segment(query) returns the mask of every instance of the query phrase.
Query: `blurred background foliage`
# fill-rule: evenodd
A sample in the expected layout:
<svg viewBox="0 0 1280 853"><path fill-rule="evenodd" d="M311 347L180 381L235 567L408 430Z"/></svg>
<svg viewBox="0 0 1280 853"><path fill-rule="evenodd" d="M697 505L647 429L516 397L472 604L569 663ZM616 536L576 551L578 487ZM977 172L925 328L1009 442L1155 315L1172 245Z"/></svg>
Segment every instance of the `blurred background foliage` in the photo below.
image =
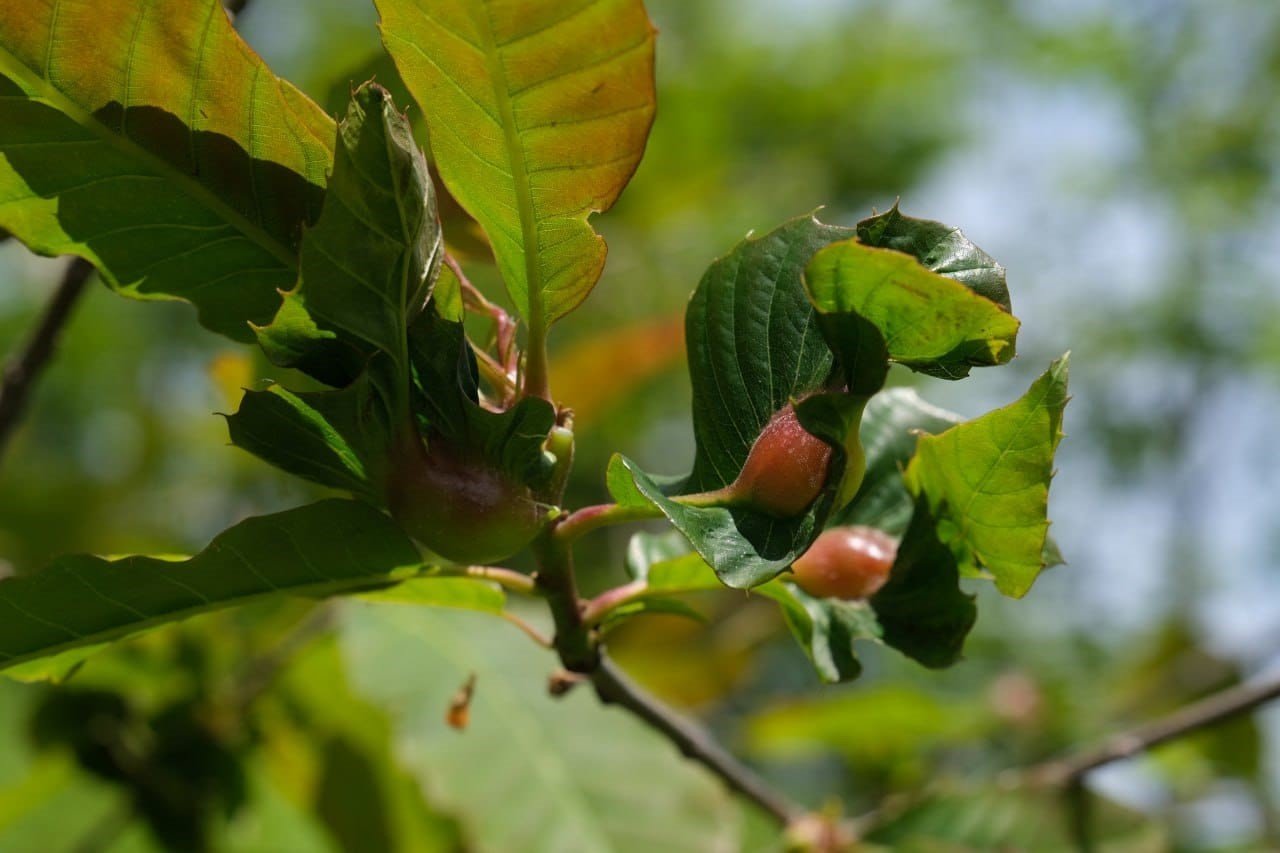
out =
<svg viewBox="0 0 1280 853"><path fill-rule="evenodd" d="M603 500L603 464L620 449L653 471L682 472L693 458L680 315L703 268L748 233L825 204L824 219L847 224L900 198L906 213L954 223L1006 265L1023 331L1016 363L957 384L919 383L926 398L971 416L1013 398L1054 354L1073 349L1073 396L1052 499L1055 535L1068 558L1019 603L980 589L980 618L961 665L936 674L869 647L860 682L821 688L770 607L732 592L695 599L707 624L658 615L626 624L610 636L618 660L663 697L699 716L780 785L814 807L837 798L855 815L894 795L927 790L931 799L890 823L879 839L890 849L1053 849L1057 808L1008 791L954 793L955 784L994 783L1005 769L1031 764L1280 664L1280 460L1271 431L1280 414L1280 6L1270 0L974 0L648 0L659 30L659 114L643 165L616 208L597 222L611 244L609 265L593 299L556 330L554 391L578 412L579 451L570 504ZM0 850L153 850L776 849L769 826L639 728L581 694L555 708L539 686L552 664L505 624L405 607L350 604L318 621L302 603L204 617L100 654L61 687L0 682ZM56 553L191 552L238 518L300 504L316 491L229 447L217 412L235 408L240 388L272 374L259 355L199 330L188 306L131 303L92 288L0 469L0 572L34 571ZM1246 850L1280 848L1280 715L1272 709L1094 774L1090 785L1124 807L1113 849ZM370 5L360 0L253 0L239 27L271 65L336 113L352 85L374 72L391 84ZM8 350L30 327L61 268L8 242L0 248L0 340ZM627 530L586 542L579 560L590 590L618 581ZM463 734L444 726L446 703L469 671L480 674L471 727ZM475 235L460 226L448 234L480 284L501 295Z"/></svg>

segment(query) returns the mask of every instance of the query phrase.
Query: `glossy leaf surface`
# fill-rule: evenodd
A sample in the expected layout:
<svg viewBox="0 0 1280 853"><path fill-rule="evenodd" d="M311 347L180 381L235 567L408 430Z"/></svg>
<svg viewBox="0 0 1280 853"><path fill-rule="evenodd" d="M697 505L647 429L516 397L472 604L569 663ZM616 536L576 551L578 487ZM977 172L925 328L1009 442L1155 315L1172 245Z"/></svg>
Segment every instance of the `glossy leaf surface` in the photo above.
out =
<svg viewBox="0 0 1280 853"><path fill-rule="evenodd" d="M187 617L280 594L320 596L391 582L414 574L422 568L419 552L389 519L361 502L330 500L272 515L247 519L217 536L204 551L189 559L177 561L137 556L111 560L83 555L62 557L40 572L0 581L0 602L10 614L0 625L0 670L44 657L96 645Z"/></svg>
<svg viewBox="0 0 1280 853"><path fill-rule="evenodd" d="M368 82L354 92L346 117L338 127L334 167L320 220L303 239L299 283L273 324L258 331L266 352L287 366L297 366L330 383L350 359L345 353L351 349L366 356L381 352L389 361L395 387L384 389L389 410L404 411L407 407L409 364L407 326L422 309L441 264L443 249L433 187L425 158L414 141L407 119L397 110L385 88ZM296 350L298 358L280 357Z"/></svg>
<svg viewBox="0 0 1280 853"><path fill-rule="evenodd" d="M859 241L867 245L892 249L913 256L928 269L959 282L1008 311L1011 305L1004 268L987 253L975 245L958 229L940 222L904 216L896 205L888 211L868 218L858 223L856 228Z"/></svg>
<svg viewBox="0 0 1280 853"><path fill-rule="evenodd" d="M247 322L267 322L278 304L277 290L292 286L303 226L318 215L331 156L333 122L298 90L274 75L234 31L219 0L101 0L55 0L48 3L8 3L0 17L0 225L39 254L76 254L92 261L110 285L125 294L145 298L182 298L195 304L205 327L240 340L252 340Z"/></svg>
<svg viewBox="0 0 1280 853"><path fill-rule="evenodd" d="M813 304L824 318L826 335L837 339L848 334L846 326L850 317L862 318L878 329L889 358L916 370L951 380L966 376L971 366L1003 364L1013 357L1019 321L1000 306L955 280L933 272L910 255L890 249L872 247L853 239L834 244L814 255L805 272L805 284Z"/></svg>
<svg viewBox="0 0 1280 853"><path fill-rule="evenodd" d="M670 497L717 489L733 481L741 471L755 441L772 415L792 401L822 389L833 369L834 357L818 328L815 312L805 295L800 277L809 258L822 247L850 236L851 230L823 224L808 214L789 221L768 234L747 239L709 267L694 294L685 318L697 448L692 472L688 478L655 477L642 472L628 460L616 456L607 479L615 501L649 503L659 508L729 586L745 588L763 583L781 572L808 546L834 502L839 478L834 476L814 503L797 517L778 518L743 505L731 508L686 506ZM844 443L854 412L815 397L796 407L801 425L834 446L832 471L844 471Z"/></svg>

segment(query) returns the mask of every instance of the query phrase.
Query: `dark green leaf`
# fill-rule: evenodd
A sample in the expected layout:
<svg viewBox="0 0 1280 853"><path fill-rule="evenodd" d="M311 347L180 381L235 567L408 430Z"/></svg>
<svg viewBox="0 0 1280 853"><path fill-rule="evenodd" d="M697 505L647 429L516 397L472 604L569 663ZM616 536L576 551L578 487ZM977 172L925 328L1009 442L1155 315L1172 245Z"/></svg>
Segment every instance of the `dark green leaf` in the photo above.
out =
<svg viewBox="0 0 1280 853"><path fill-rule="evenodd" d="M937 522L922 499L917 504L909 526L900 542L889 580L869 601L881 627L884 642L926 666L936 668L949 666L959 659L964 640L977 617L973 596L963 593L959 586L959 571L951 551L938 539Z"/></svg>
<svg viewBox="0 0 1280 853"><path fill-rule="evenodd" d="M631 462L618 456L610 466L609 485L616 502L649 503L659 508L729 586L742 588L762 584L783 570L808 547L838 497L846 467L846 441L861 414L861 401L844 395L812 395L826 386L834 365L834 356L816 326L816 320L801 283L802 271L815 250L850 236L851 230L826 225L803 215L762 236L745 240L706 271L690 303L686 323L697 449L692 474L683 480L654 477L638 470ZM692 507L671 500L669 496L715 490L735 480L759 434L773 414L794 400L805 397L796 410L804 427L833 445L832 481L804 515L782 519L745 507Z"/></svg>
<svg viewBox="0 0 1280 853"><path fill-rule="evenodd" d="M543 451L544 442L555 421L555 408L542 398L526 397L504 412L494 412L480 405L476 362L462 323L442 316L435 299L417 319L409 332L410 357L414 372L415 406L426 433L442 436L454 447L473 450L489 463L508 473L521 483L536 486L546 481L552 464Z"/></svg>
<svg viewBox="0 0 1280 853"><path fill-rule="evenodd" d="M856 227L858 239L866 245L892 249L912 256L930 270L957 281L1002 307L1006 311L1012 311L1004 268L989 255L970 241L959 229L936 221L919 219L902 215L896 203L888 212L863 219Z"/></svg>
<svg viewBox="0 0 1280 853"><path fill-rule="evenodd" d="M257 331L269 355L285 358L284 365L308 368L322 381L332 381L348 361L343 350L340 357L330 357L330 352L341 343L366 354L383 353L392 365L395 387L382 389L390 412L407 412L410 370L407 334L408 323L422 310L441 263L442 244L433 186L425 159L413 139L407 120L397 111L385 89L369 82L355 91L347 115L338 128L334 168L319 223L303 237L299 285L282 309L278 322ZM317 337L314 351L305 344L308 335ZM300 310L312 319L312 326L300 317Z"/></svg>
<svg viewBox="0 0 1280 853"><path fill-rule="evenodd" d="M920 437L905 480L914 495L925 497L939 524L939 536L951 547L963 574L976 576L989 571L1001 593L1016 597L1024 596L1046 564L1048 536L1048 492L1053 473L1053 457L1062 435L1061 422L1067 399L1068 357L1064 355L1045 372L1018 401L937 435Z"/></svg>
<svg viewBox="0 0 1280 853"><path fill-rule="evenodd" d="M1012 358L1019 322L1000 306L958 282L934 272L909 255L889 249L875 248L851 238L828 247L815 254L805 270L805 286L823 321L823 332L838 346L842 336L849 334L850 316L857 316L877 327L890 358L913 369L943 378L956 379L966 376L971 366L1003 364ZM860 353L870 348L859 342Z"/></svg>
<svg viewBox="0 0 1280 853"><path fill-rule="evenodd" d="M387 447L390 430L383 410L373 396L366 379L362 377L347 388L338 391L293 393L276 384L264 391L247 391L237 412L227 417L230 436L233 443L281 469L320 484L349 491L377 503L382 500Z"/></svg>
<svg viewBox="0 0 1280 853"><path fill-rule="evenodd" d="M826 514L832 500L831 489L805 515L792 519L777 519L745 508L689 507L672 500L667 494L680 486L681 481L661 480L647 475L625 457L616 454L611 461L607 480L614 501L627 506L655 505L694 546L703 559L714 568L722 583L735 588L748 588L764 583L788 567L804 550L821 529L819 517Z"/></svg>
<svg viewBox="0 0 1280 853"><path fill-rule="evenodd" d="M878 640L882 634L875 615L866 602L816 598L807 594L791 583L777 580L758 587L755 591L772 599L780 605L786 623L809 657L822 680L831 683L856 679L863 669L855 654L854 642L858 640Z"/></svg>
<svg viewBox="0 0 1280 853"><path fill-rule="evenodd" d="M686 491L709 491L731 483L742 468L753 443L772 415L793 400L823 388L832 372L833 357L816 326L815 314L801 283L802 272L815 251L852 235L852 229L823 224L810 214L790 220L768 234L747 239L707 268L691 300L686 315L686 336L693 397L693 417L697 449Z"/></svg>
<svg viewBox="0 0 1280 853"><path fill-rule="evenodd" d="M247 519L217 536L205 550L187 560L175 561L139 556L110 560L84 555L62 557L38 573L0 580L0 601L10 615L0 622L0 670L44 657L92 646L187 617L279 594L316 596L347 592L410 577L423 567L415 545L385 516L361 502L330 500L272 515Z"/></svg>
<svg viewBox="0 0 1280 853"><path fill-rule="evenodd" d="M277 290L293 284L302 229L319 211L332 150L333 122L299 91L273 74L233 30L219 0L103 0L86 4L64 2L7 4L0 18L0 225L39 254L76 254L92 261L110 286L126 295L151 299L182 298L194 303L204 326L239 340L253 340L247 322L266 322L278 304Z"/></svg>

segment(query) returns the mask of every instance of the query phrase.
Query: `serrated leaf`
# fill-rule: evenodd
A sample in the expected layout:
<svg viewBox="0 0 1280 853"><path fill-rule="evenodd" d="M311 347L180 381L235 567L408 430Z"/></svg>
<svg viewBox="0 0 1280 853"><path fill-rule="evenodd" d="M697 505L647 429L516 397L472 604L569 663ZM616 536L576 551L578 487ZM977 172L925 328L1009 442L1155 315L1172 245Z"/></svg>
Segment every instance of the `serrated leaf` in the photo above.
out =
<svg viewBox="0 0 1280 853"><path fill-rule="evenodd" d="M577 307L598 280L606 254L605 244L588 223L589 215L611 207L639 162L654 112L653 31L640 0L548 0L500 5L488 0L376 0L384 42L407 86L424 110L437 167L452 194L485 229L512 300L536 331Z"/></svg>
<svg viewBox="0 0 1280 853"><path fill-rule="evenodd" d="M362 502L329 500L280 513L248 519L219 534L204 551L186 560L174 561L138 556L110 560L84 555L61 557L38 573L0 580L0 603L10 615L0 622L0 669L117 639L187 617L281 594L316 596L341 593L404 579L423 568L415 545L386 517Z"/></svg>
<svg viewBox="0 0 1280 853"><path fill-rule="evenodd" d="M808 547L837 499L846 466L846 441L860 416L862 401L850 396L813 394L825 387L834 367L834 356L817 329L816 315L804 292L800 277L809 257L822 247L850 236L851 230L823 224L809 214L789 221L768 234L747 239L709 267L689 304L686 326L697 450L689 478L653 477L619 456L611 464L607 482L616 502L648 503L659 508L729 586L743 588L761 584L778 574ZM833 445L832 471L839 472L805 513L793 518L778 518L747 507L696 507L675 502L670 496L715 490L732 482L742 469L754 442L773 414L793 400L806 397L795 410L804 427Z"/></svg>
<svg viewBox="0 0 1280 853"><path fill-rule="evenodd" d="M890 249L875 248L852 238L823 249L813 256L805 271L805 286L823 324L823 331L835 346L849 335L850 318L861 318L878 329L890 359L918 371L948 379L963 378L972 366L1004 364L1013 357L1019 321L997 304L978 294L965 285L930 270L910 255Z"/></svg>
<svg viewBox="0 0 1280 853"><path fill-rule="evenodd" d="M800 280L808 260L823 247L852 236L853 230L819 222L812 214L792 219L765 235L746 239L706 270L688 306L685 328L693 402L693 417L697 448L693 469L686 486L687 491L709 491L731 483L743 467L752 445L772 415L793 400L823 388L833 368L833 356L817 328L815 315Z"/></svg>
<svg viewBox="0 0 1280 853"><path fill-rule="evenodd" d="M893 388L876 395L867 405L861 422L860 435L867 463L865 475L859 490L847 506L833 515L827 526L860 524L875 527L897 537L904 532L912 517L913 500L901 475L914 453L919 433L937 434L961 422L961 416L929 404L911 388Z"/></svg>
<svg viewBox="0 0 1280 853"><path fill-rule="evenodd" d="M813 664L820 678L825 682L832 683L856 679L861 673L862 667L856 656L854 643L859 640L880 640L881 632L874 613L867 602L817 598L809 595L790 582L776 580L753 590L778 603L788 627Z"/></svg>
<svg viewBox="0 0 1280 853"><path fill-rule="evenodd" d="M602 708L589 690L576 690L558 700L547 695L546 678L555 665L554 658L514 631L495 629L478 615L441 611L423 615L404 608L381 608L353 603L345 609L342 644L355 690L392 714L402 765L415 775L433 805L457 817L470 846L475 850L565 853L738 850L740 837L735 805L722 786L645 725L624 712ZM476 679L468 729L462 738L445 724L444 713L457 687L473 674Z"/></svg>
<svg viewBox="0 0 1280 853"><path fill-rule="evenodd" d="M478 369L463 323L440 315L435 299L409 329L410 358L414 373L414 401L420 424L427 435L438 435L456 448L473 450L489 463L528 485L539 485L546 480L552 463L544 456L543 445L556 419L555 409L547 400L527 396L505 411L494 412L479 403Z"/></svg>
<svg viewBox="0 0 1280 853"><path fill-rule="evenodd" d="M912 256L928 269L959 282L1000 306L1006 311L1012 311L1005 270L996 260L974 244L957 228L935 221L903 216L896 203L889 211L863 220L856 225L858 240L867 245L892 249Z"/></svg>
<svg viewBox="0 0 1280 853"><path fill-rule="evenodd" d="M610 463L606 481L613 499L623 506L656 506L694 546L703 559L712 566L723 584L736 588L749 588L768 581L789 566L821 529L818 517L825 514L831 502L830 490L807 514L794 519L779 519L744 508L690 507L672 500L669 494L677 492L682 481L653 478L625 457L615 454Z"/></svg>
<svg viewBox="0 0 1280 853"><path fill-rule="evenodd" d="M1053 363L1020 400L937 435L920 437L915 456L906 471L906 483L913 494L925 498L939 523L939 533L955 554L963 573L974 576L989 571L1001 593L1019 598L1027 592L1046 563L1048 527L1047 509L1054 454L1062 435L1061 422L1067 399L1068 356L1064 356Z"/></svg>
<svg viewBox="0 0 1280 853"><path fill-rule="evenodd" d="M266 352L284 366L296 366L329 383L346 385L355 375L335 383L343 367L350 368L349 350L384 356L391 364L392 387L383 388L389 413L407 412L410 374L407 327L424 306L442 261L443 247L432 182L424 156L415 143L407 119L397 111L386 89L368 82L354 92L345 118L338 127L334 166L320 220L303 238L298 286L284 303L276 322L257 331Z"/></svg>
<svg viewBox="0 0 1280 853"><path fill-rule="evenodd" d="M246 322L267 322L278 303L277 290L293 284L302 227L318 214L330 159L333 122L297 89L274 75L234 31L218 0L107 0L91 3L55 2L7 4L0 18L0 226L39 254L76 254L93 262L109 285L125 295L153 299L178 298L193 302L205 327L239 340L253 340Z"/></svg>
<svg viewBox="0 0 1280 853"><path fill-rule="evenodd" d="M326 486L345 490L377 503L381 501L390 429L384 413L373 396L367 380L362 379L339 391L294 393L276 384L263 391L246 391L238 411L226 418L232 443L285 471Z"/></svg>

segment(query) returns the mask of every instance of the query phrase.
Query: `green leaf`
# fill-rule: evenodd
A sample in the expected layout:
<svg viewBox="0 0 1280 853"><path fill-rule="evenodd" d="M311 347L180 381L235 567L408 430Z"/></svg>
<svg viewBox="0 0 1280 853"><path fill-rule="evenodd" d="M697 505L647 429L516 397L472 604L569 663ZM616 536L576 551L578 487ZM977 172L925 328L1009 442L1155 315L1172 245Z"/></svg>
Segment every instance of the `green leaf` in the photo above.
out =
<svg viewBox="0 0 1280 853"><path fill-rule="evenodd" d="M1023 786L968 786L957 783L943 783L887 819L869 834L866 841L907 853L929 853L940 850L968 853L996 850L1029 850L1062 853L1081 849L1073 837L1066 799L1060 792ZM1172 849L1165 830L1144 815L1087 792L1092 801L1090 805L1093 845L1104 853L1158 853Z"/></svg>
<svg viewBox="0 0 1280 853"><path fill-rule="evenodd" d="M556 700L547 694L546 679L556 660L513 630L497 629L478 615L447 611L425 614L406 608L375 608L353 602L346 606L341 639L354 689L391 714L402 765L415 775L433 806L458 818L469 850L565 853L738 850L741 829L736 805L721 784L696 765L684 759L669 742L627 713L602 707L589 690L577 690ZM476 680L468 728L463 736L446 725L443 715L458 687L474 673Z"/></svg>
<svg viewBox="0 0 1280 853"><path fill-rule="evenodd" d="M819 676L825 682L832 683L856 679L861 673L862 667L855 654L854 642L858 640L880 640L881 631L873 611L865 601L848 601L837 599L820 599L809 595L790 582L775 580L754 590L778 603L789 628L812 662Z"/></svg>
<svg viewBox="0 0 1280 853"><path fill-rule="evenodd" d="M360 598L371 601L459 609L500 615L504 612L506 597L501 587L495 583L472 577L438 576L426 576L406 580L401 583L359 594Z"/></svg>
<svg viewBox="0 0 1280 853"><path fill-rule="evenodd" d="M368 82L354 92L347 114L338 127L334 167L320 220L303 238L299 284L284 305L277 321L257 331L267 353L285 365L309 369L318 379L331 382L350 361L346 347L368 354L381 353L390 361L393 387L383 389L389 412L407 412L410 370L407 334L408 323L422 310L441 263L443 252L433 186L425 158L413 139L407 120L398 112L384 88ZM308 337L315 338L319 351L305 345ZM299 315L300 309L312 321L310 325ZM336 357L328 354L345 344Z"/></svg>
<svg viewBox="0 0 1280 853"><path fill-rule="evenodd" d="M407 86L424 110L437 167L450 192L487 232L512 300L535 332L577 307L600 277L607 247L588 223L588 216L611 207L639 162L654 114L653 31L640 0L543 0L498 6L489 0L444 0L427 5L417 0L376 0L384 42Z"/></svg>
<svg viewBox="0 0 1280 853"><path fill-rule="evenodd" d="M746 747L756 756L778 759L827 756L834 751L856 766L899 772L903 764L915 765L912 770L923 773L931 758L930 751L940 744L968 744L983 733L981 724L987 713L980 697L939 697L904 684L888 683L876 685L867 684L851 690L832 690L775 703L750 717L746 727Z"/></svg>
<svg viewBox="0 0 1280 853"><path fill-rule="evenodd" d="M626 602L612 609L599 623L600 631L606 632L620 624L637 616L654 614L679 616L703 623L707 622L706 616L685 602L675 598L652 596L647 596Z"/></svg>
<svg viewBox="0 0 1280 853"><path fill-rule="evenodd" d="M683 533L729 587L746 588L766 582L788 566L811 542L837 498L846 468L846 439L855 429L863 401L847 395L813 394L825 387L834 367L834 356L817 329L816 315L803 290L801 274L809 258L822 247L850 236L851 230L823 224L808 214L789 221L768 234L743 241L706 271L688 307L686 326L697 450L691 475L683 479L652 477L621 456L612 461L607 482L616 502L634 505L653 504ZM669 496L716 490L732 482L743 467L753 444L772 415L792 401L812 394L796 408L803 426L834 446L832 470L839 473L803 516L781 519L744 507L697 507L680 504Z"/></svg>
<svg viewBox="0 0 1280 853"><path fill-rule="evenodd" d="M691 592L722 589L722 585L709 565L697 553L692 553L688 540L676 530L657 534L639 532L629 541L625 564L629 575L635 580L644 580L651 591L664 593Z"/></svg>
<svg viewBox="0 0 1280 853"><path fill-rule="evenodd" d="M420 423L426 434L442 436L452 447L476 451L481 458L525 484L535 486L545 483L553 463L544 455L543 444L556 419L555 409L547 400L527 396L505 411L495 413L480 404L478 373L475 356L468 341L463 323L441 316L440 306L435 299L417 319L409 331L410 357L414 373L414 400Z"/></svg>
<svg viewBox="0 0 1280 853"><path fill-rule="evenodd" d="M10 4L0 19L0 226L39 254L76 254L93 262L109 285L126 295L151 299L180 298L193 302L205 327L240 340L253 340L247 322L266 322L278 304L277 290L292 286L302 228L318 214L331 155L332 121L299 91L273 74L234 31L218 0L110 0L86 4L63 2Z"/></svg>
<svg viewBox="0 0 1280 853"><path fill-rule="evenodd" d="M1046 563L1046 554L1053 554L1048 545L1048 491L1053 472L1053 457L1062 435L1061 422L1067 399L1068 355L1053 363L1020 400L934 436L920 437L915 456L906 472L906 483L913 494L925 498L939 523L939 534L954 553L962 572L969 576L989 572L1001 593L1019 598L1027 592Z"/></svg>
<svg viewBox="0 0 1280 853"><path fill-rule="evenodd" d="M836 343L849 336L850 316L863 318L878 330L890 358L920 372L949 379L963 378L972 366L1004 364L1013 357L1019 323L1007 310L958 282L928 269L912 256L890 249L876 248L852 239L829 246L815 254L805 270L805 286L823 322L823 332Z"/></svg>
<svg viewBox="0 0 1280 853"><path fill-rule="evenodd" d="M285 471L332 488L344 489L377 503L381 502L390 428L382 409L374 399L368 383L364 377L341 391L295 393L274 384L264 391L246 391L238 412L227 417L231 442Z"/></svg>
<svg viewBox="0 0 1280 853"><path fill-rule="evenodd" d="M361 502L329 500L272 515L248 519L223 532L203 551L187 560L174 561L138 556L110 560L84 555L61 557L41 572L0 580L0 603L9 614L0 624L0 669L117 639L187 617L279 594L316 596L346 592L403 579L423 568L416 547L389 519Z"/></svg>
<svg viewBox="0 0 1280 853"><path fill-rule="evenodd" d="M975 245L957 228L935 221L903 216L896 203L889 211L863 220L856 226L858 239L866 245L891 249L913 256L928 269L959 282L1000 306L1006 311L1012 311L1004 268L984 251Z"/></svg>
<svg viewBox="0 0 1280 853"><path fill-rule="evenodd" d="M963 593L959 586L960 573L954 556L937 534L938 523L922 499L917 504L910 523L900 543L888 582L869 601L881 628L884 642L929 668L949 667L959 659L964 640L976 620L977 613L973 596Z"/></svg>
<svg viewBox="0 0 1280 853"><path fill-rule="evenodd" d="M915 451L919 433L936 434L961 422L961 416L929 404L911 388L893 388L876 395L867 405L861 423L861 439L867 462L866 472L860 488L852 501L833 516L828 525L868 525L899 537L905 531L911 519L914 502L906 487L902 473Z"/></svg>
<svg viewBox="0 0 1280 853"><path fill-rule="evenodd" d="M693 469L686 486L687 491L709 491L731 483L743 467L752 445L772 415L793 400L823 388L833 369L833 355L816 327L816 318L801 283L802 271L819 249L851 236L852 230L822 223L810 214L792 219L765 235L746 239L708 268L694 293L686 314L686 335L697 448Z"/></svg>
<svg viewBox="0 0 1280 853"><path fill-rule="evenodd" d="M818 517L825 514L831 502L830 490L803 516L793 519L778 519L745 508L691 507L672 500L668 494L678 492L682 480L656 478L646 474L626 457L615 455L608 466L607 483L613 499L622 506L656 506L694 546L703 559L712 566L723 584L736 588L749 588L766 582L788 567L822 529Z"/></svg>

